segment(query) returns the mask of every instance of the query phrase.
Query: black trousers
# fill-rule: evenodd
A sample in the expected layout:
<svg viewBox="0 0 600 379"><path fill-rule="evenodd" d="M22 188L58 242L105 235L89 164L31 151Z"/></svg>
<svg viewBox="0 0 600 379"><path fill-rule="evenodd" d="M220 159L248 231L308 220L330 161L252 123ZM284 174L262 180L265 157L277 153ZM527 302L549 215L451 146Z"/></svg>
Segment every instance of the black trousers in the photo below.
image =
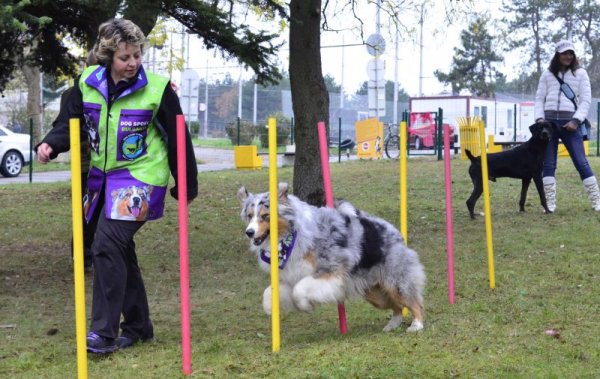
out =
<svg viewBox="0 0 600 379"><path fill-rule="evenodd" d="M91 246L93 242L94 238L95 226L96 223L92 224L86 222L85 215L83 213L83 242L84 264L85 267L89 267L92 265ZM81 186L82 190L86 190L88 172L81 172ZM71 257L73 260L74 254L74 247L73 240L71 240Z"/></svg>
<svg viewBox="0 0 600 379"><path fill-rule="evenodd" d="M94 275L91 320L90 330L101 336L108 338L117 338L119 331L119 325L122 330L122 334L131 338L148 339L153 337L153 328L150 318L146 292L136 255L134 238L135 234L146 222L111 220L106 218L103 205L95 216L93 221L97 221L95 228L95 237L91 247L94 269ZM119 322L123 314L123 322Z"/></svg>

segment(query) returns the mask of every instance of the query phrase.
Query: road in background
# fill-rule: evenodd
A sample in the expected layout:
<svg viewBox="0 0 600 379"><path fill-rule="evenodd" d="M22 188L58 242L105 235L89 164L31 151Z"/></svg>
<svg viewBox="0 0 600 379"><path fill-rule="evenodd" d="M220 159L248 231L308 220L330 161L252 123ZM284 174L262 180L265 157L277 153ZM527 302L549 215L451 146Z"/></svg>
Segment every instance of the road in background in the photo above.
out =
<svg viewBox="0 0 600 379"><path fill-rule="evenodd" d="M224 170L235 169L234 156L233 150L195 147L196 160L203 162L197 165L199 172L219 171ZM62 181L69 181L71 177L71 171L49 171L47 172L34 172L32 176L32 183L44 183ZM12 178L8 178L0 177L0 186L15 183L29 183L29 174L23 171L19 176ZM263 160L264 167L268 167L268 157L264 155ZM330 159L336 163L339 157L336 156ZM282 165L281 160L278 160L278 166ZM344 156L342 159L349 159ZM350 159L355 159L355 157L350 157Z"/></svg>

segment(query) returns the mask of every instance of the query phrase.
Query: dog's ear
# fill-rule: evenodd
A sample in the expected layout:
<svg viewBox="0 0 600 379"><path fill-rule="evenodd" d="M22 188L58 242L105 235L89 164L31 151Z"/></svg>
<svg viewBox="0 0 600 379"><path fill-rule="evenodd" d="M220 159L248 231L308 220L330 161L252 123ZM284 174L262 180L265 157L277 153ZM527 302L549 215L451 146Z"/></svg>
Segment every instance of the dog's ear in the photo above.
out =
<svg viewBox="0 0 600 379"><path fill-rule="evenodd" d="M542 126L541 124L536 122L536 123L533 124L529 126L529 129L532 135L534 135L541 130Z"/></svg>
<svg viewBox="0 0 600 379"><path fill-rule="evenodd" d="M248 192L244 186L241 186L237 193L237 197L241 204L244 204L245 200L249 197L249 193Z"/></svg>
<svg viewBox="0 0 600 379"><path fill-rule="evenodd" d="M114 189L116 190L111 191L111 195L112 199L116 199L117 198L119 194L119 190L118 189Z"/></svg>
<svg viewBox="0 0 600 379"><path fill-rule="evenodd" d="M279 185L278 197L279 201L283 204L288 204L288 184L284 182L280 182Z"/></svg>

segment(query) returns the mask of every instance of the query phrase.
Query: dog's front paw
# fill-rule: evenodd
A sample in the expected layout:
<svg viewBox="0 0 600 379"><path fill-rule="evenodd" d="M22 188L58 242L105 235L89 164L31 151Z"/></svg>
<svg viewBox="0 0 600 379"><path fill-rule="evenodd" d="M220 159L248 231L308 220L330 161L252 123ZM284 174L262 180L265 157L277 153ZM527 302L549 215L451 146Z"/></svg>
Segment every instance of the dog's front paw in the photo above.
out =
<svg viewBox="0 0 600 379"><path fill-rule="evenodd" d="M304 298L294 298L294 303L297 309L304 312L311 313L313 312L314 308L314 306L308 299Z"/></svg>
<svg viewBox="0 0 600 379"><path fill-rule="evenodd" d="M399 315L393 315L388 324L384 327L383 332L391 332L391 331L396 329L402 325L403 319L403 318L401 314Z"/></svg>
<svg viewBox="0 0 600 379"><path fill-rule="evenodd" d="M408 329L407 327L407 332L417 332L423 329L423 325L420 321L414 320L413 321L410 327Z"/></svg>
<svg viewBox="0 0 600 379"><path fill-rule="evenodd" d="M314 310L314 304L310 301L308 297L301 287L296 286L293 290L292 298L295 306L298 310L309 313Z"/></svg>
<svg viewBox="0 0 600 379"><path fill-rule="evenodd" d="M270 286L268 287L267 287L263 293L263 302L262 300L264 312L268 315L271 315L272 311L272 291Z"/></svg>

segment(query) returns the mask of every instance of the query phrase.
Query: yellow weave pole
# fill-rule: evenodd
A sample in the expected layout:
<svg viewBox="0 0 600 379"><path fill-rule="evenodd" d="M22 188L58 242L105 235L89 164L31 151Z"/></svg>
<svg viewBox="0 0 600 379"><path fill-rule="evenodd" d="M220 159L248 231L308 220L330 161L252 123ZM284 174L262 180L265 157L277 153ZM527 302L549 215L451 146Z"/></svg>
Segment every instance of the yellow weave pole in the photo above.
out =
<svg viewBox="0 0 600 379"><path fill-rule="evenodd" d="M489 191L488 170L485 134L485 126L483 120L478 120L481 151L482 182L483 184L484 208L485 215L486 235L488 258L488 267L490 288L495 288L495 278L494 263L493 244L491 214Z"/></svg>
<svg viewBox="0 0 600 379"><path fill-rule="evenodd" d="M401 121L399 130L400 140L400 153L399 157L400 171L400 230L406 244L408 244L407 223L407 125L405 121Z"/></svg>
<svg viewBox="0 0 600 379"><path fill-rule="evenodd" d="M73 250L74 260L75 296L76 341L77 351L78 378L83 379L87 379L86 324L84 272L83 241L83 219L81 177L81 153L80 130L80 119L74 118L69 120L70 134L71 170L72 200Z"/></svg>
<svg viewBox="0 0 600 379"><path fill-rule="evenodd" d="M278 190L277 167L277 159L276 118L269 118L268 122L269 160L269 191L270 213L270 266L272 298L272 348L273 352L279 352L280 348L280 317L279 313L280 309L279 298L279 272L278 249Z"/></svg>
<svg viewBox="0 0 600 379"><path fill-rule="evenodd" d="M400 172L400 230L406 245L408 245L407 222L407 158L408 160L407 152L407 125L405 121L401 121L399 128L399 144L400 154L399 156ZM404 318L408 317L408 309L403 306L402 313Z"/></svg>

